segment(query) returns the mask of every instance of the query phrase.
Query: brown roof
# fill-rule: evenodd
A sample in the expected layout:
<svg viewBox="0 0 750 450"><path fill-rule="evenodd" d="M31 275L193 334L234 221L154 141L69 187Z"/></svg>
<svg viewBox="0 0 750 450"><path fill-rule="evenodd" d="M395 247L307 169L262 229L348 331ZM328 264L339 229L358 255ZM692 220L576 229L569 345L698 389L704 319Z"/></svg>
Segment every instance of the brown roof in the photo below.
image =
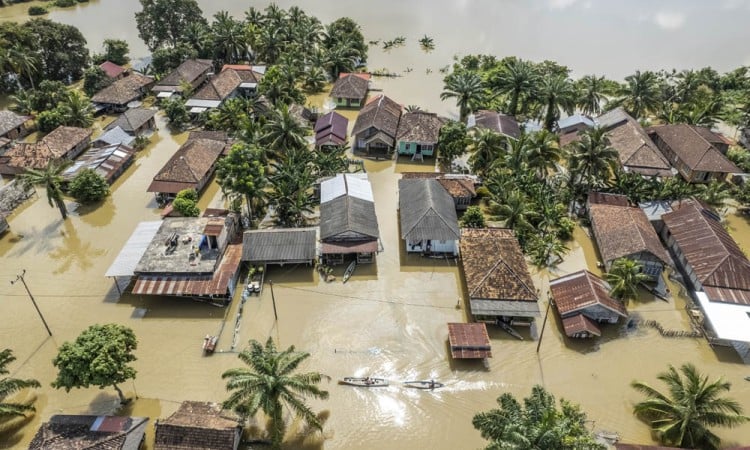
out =
<svg viewBox="0 0 750 450"><path fill-rule="evenodd" d="M435 114L422 111L415 111L403 114L398 126L396 138L398 141L415 142L431 144L437 144L440 130L445 121Z"/></svg>
<svg viewBox="0 0 750 450"><path fill-rule="evenodd" d="M3 167L0 172L5 173L20 173L26 168L43 169L50 160L68 157L69 153L81 143L90 139L92 131L88 129L60 126L35 143L20 143L0 156L0 163Z"/></svg>
<svg viewBox="0 0 750 450"><path fill-rule="evenodd" d="M371 99L360 111L357 117L352 133L354 135L358 134L372 127L388 135L391 139L395 138L401 113L401 106L391 99L382 94Z"/></svg>
<svg viewBox="0 0 750 450"><path fill-rule="evenodd" d="M204 100L223 100L230 96L243 82L257 83L255 76L251 70L237 70L229 68L212 77L208 82L191 97L191 99Z"/></svg>
<svg viewBox="0 0 750 450"><path fill-rule="evenodd" d="M688 166L691 170L707 172L734 173L743 172L724 156L715 145L725 144L721 137L707 128L693 126L685 124L672 124L649 128L649 134L657 136L676 154L678 158Z"/></svg>
<svg viewBox="0 0 750 450"><path fill-rule="evenodd" d="M479 110L474 115L474 122L477 127L482 128L489 129L498 133L514 138L518 138L521 133L518 123L514 117L499 113L495 111L487 110Z"/></svg>
<svg viewBox="0 0 750 450"><path fill-rule="evenodd" d="M550 281L550 290L556 307L561 316L566 316L572 313L580 312L590 306L599 305L615 313L623 318L627 317L627 311L623 304L609 295L609 287L603 280L586 270L582 270Z"/></svg>
<svg viewBox="0 0 750 450"><path fill-rule="evenodd" d="M87 449L106 450L133 450L139 448L144 435L148 419L143 417L97 416L92 415L53 415L49 421L42 424L29 445L29 450L83 450Z"/></svg>
<svg viewBox="0 0 750 450"><path fill-rule="evenodd" d="M153 84L154 80L150 77L141 74L137 72L132 72L131 74L115 81L111 84L98 92L91 98L92 102L97 103L119 105L124 105L141 97L144 89Z"/></svg>
<svg viewBox="0 0 750 450"><path fill-rule="evenodd" d="M589 206L589 216L596 241L601 255L605 263L644 251L652 254L663 263L668 264L670 260L655 231L644 211L638 207L622 206L610 204L600 204L594 203Z"/></svg>
<svg viewBox="0 0 750 450"><path fill-rule="evenodd" d="M402 179L409 179L432 178L436 179L451 196L455 198L472 197L476 196L476 192L474 179L470 176L463 176L456 174L447 174L440 172L402 172Z"/></svg>
<svg viewBox="0 0 750 450"><path fill-rule="evenodd" d="M212 70L213 66L213 61L206 59L191 59L185 61L176 69L156 83L157 91L159 86L166 86L175 87L177 91L181 91L181 82L186 81L184 82L192 83L206 73Z"/></svg>
<svg viewBox="0 0 750 450"><path fill-rule="evenodd" d="M220 157L225 146L224 142L211 139L197 138L199 139L190 139L180 147L154 178L154 182L184 183L197 184L207 175L214 165L217 159ZM155 185L152 183L147 192L172 192L152 189Z"/></svg>
<svg viewBox="0 0 750 450"><path fill-rule="evenodd" d="M240 426L237 420L223 414L220 406L213 403L186 401L181 404L179 409L168 418L156 422L154 450L188 450L192 449L209 450L235 450L238 444Z"/></svg>
<svg viewBox="0 0 750 450"><path fill-rule="evenodd" d="M579 333L586 332L596 336L601 336L601 331L598 325L592 320L582 314L575 314L575 315L562 319L563 328L567 336L572 337Z"/></svg>
<svg viewBox="0 0 750 450"><path fill-rule="evenodd" d="M686 200L674 205L679 208L662 216L669 231L706 292L714 295L710 296L711 301L721 299L724 302L750 305L750 263L738 245L724 228L715 214L695 200Z"/></svg>
<svg viewBox="0 0 750 450"><path fill-rule="evenodd" d="M105 73L109 78L116 78L124 72L125 68L110 61L106 61L98 65Z"/></svg>
<svg viewBox="0 0 750 450"><path fill-rule="evenodd" d="M0 136L4 135L10 131L22 125L32 118L28 116L22 116L15 113L11 111L5 110L0 110Z"/></svg>
<svg viewBox="0 0 750 450"><path fill-rule="evenodd" d="M105 128L105 130L111 130L118 126L123 130L130 133L134 132L152 119L155 115L157 111L156 110L141 108L132 108L127 110Z"/></svg>
<svg viewBox="0 0 750 450"><path fill-rule="evenodd" d="M626 207L630 205L630 204L626 195L620 194L607 193L592 191L588 193L587 200L589 204L606 204Z"/></svg>
<svg viewBox="0 0 750 450"><path fill-rule="evenodd" d="M342 73L334 83L330 96L335 97L349 99L363 99L367 94L369 84L368 80L355 74Z"/></svg>
<svg viewBox="0 0 750 450"><path fill-rule="evenodd" d="M597 123L608 130L606 134L612 147L618 152L621 165L633 172L648 176L656 175L662 177L668 177L674 175L670 164L637 121L620 108L618 108L597 118ZM609 120L610 117L616 117L616 119Z"/></svg>
<svg viewBox="0 0 750 450"><path fill-rule="evenodd" d="M480 299L532 302L537 302L537 295L522 252L518 241L511 230L498 228L463 228L461 235L460 247L462 264L470 297Z"/></svg>
<svg viewBox="0 0 750 450"><path fill-rule="evenodd" d="M448 323L449 339L451 354L454 359L479 359L492 357L490 342L485 323Z"/></svg>

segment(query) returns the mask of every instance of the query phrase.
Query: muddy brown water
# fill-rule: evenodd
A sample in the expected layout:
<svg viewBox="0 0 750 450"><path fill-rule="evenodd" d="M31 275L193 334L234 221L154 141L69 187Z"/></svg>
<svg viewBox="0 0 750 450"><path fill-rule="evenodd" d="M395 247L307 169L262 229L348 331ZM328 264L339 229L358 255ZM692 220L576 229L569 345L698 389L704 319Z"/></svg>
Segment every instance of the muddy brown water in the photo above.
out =
<svg viewBox="0 0 750 450"><path fill-rule="evenodd" d="M477 362L452 362L448 356L446 322L466 320L466 293L455 261L420 259L401 250L396 210L398 172L433 169L432 165L397 161L367 162L384 249L373 266L360 266L347 284L322 282L312 268L288 266L269 270L266 278L273 280L279 320L274 320L270 289L246 301L236 337L237 348L231 350L238 300L225 309L183 300L119 295L104 273L139 221L159 219L159 210L146 188L155 174L185 139L185 135L171 136L159 114L159 130L153 142L115 184L110 197L97 207L82 207L65 222L47 204L43 190L9 217L11 232L0 238L0 312L3 347L12 347L18 359L11 367L11 376L39 378L44 387L35 391L37 414L21 428L0 441L1 448L25 448L41 422L58 413L132 414L162 419L174 411L182 400L222 401L226 395L220 375L224 370L239 365L235 352L250 339L274 338L279 346L293 345L312 354L302 370L318 370L332 377L329 400L311 402L325 420L324 432L309 434L292 422L287 448L328 449L480 448L485 443L471 425L472 414L495 407L495 400L503 391L525 396L534 384L541 384L557 395L581 404L591 420L591 429L617 431L625 442L650 443L648 428L631 415L632 404L640 398L628 385L634 379L651 380L668 365L690 361L712 376L724 376L733 383L732 395L750 412L750 384L743 379L750 371L731 351L711 348L701 339L664 339L653 329L627 330L623 325L608 327L599 341L574 342L563 336L559 320L551 313L539 352L525 329L525 341L518 341L499 330L490 329L494 356L487 367ZM530 7L508 4L460 1L456 2L416 2L408 6L419 20L411 23L386 6L371 12L371 3L321 3L306 8L326 21L346 13L362 23L369 39L408 35L408 46L388 53L375 49L370 57L372 68L414 69L403 77L376 81L386 92L404 104L419 104L439 112L452 111L452 105L439 102L440 78L437 69L468 49L536 57L541 36L531 42L520 25L535 17L576 16L577 23L598 6L575 1L533 2ZM114 390L82 389L67 393L48 387L56 374L51 362L60 344L73 339L88 325L113 321L133 328L139 340L136 381L122 386L137 401L118 410ZM79 26L91 43L110 37L129 39L135 57L146 54L130 20L138 2L95 0L88 5L52 12L50 18ZM596 274L598 257L591 239L578 227L565 261L556 269L532 272L545 306L548 279L587 267ZM675 298L667 303L645 295L627 305L635 316L658 321L666 328L688 330L689 324L679 286L671 285ZM592 70L587 64L608 65L611 76L624 75L643 60L628 53L622 62L560 55L565 39L542 57L556 58L583 73ZM338 386L334 380L349 375L383 376L393 382L387 389L367 390ZM26 280L54 334L48 337L22 286L7 284L26 268ZM729 229L745 249L750 248L750 225L744 216L728 216ZM726 68L742 63L744 55L726 56L724 51L696 55L700 62ZM437 378L447 386L436 392L402 389L400 380ZM203 336L221 331L217 354L203 358L200 348ZM235 13L245 10L246 2L201 2L207 14L223 8ZM718 432L727 444L748 443L749 427ZM427 55L413 46L422 33L436 37L437 50ZM224 203L214 182L201 196L200 207ZM27 4L0 9L0 19L25 15ZM523 19L509 30L493 23L507 21L511 12ZM497 37L498 33L520 33L512 44ZM147 447L152 448L153 430L149 427ZM677 66L694 64L692 59L680 59ZM690 6L688 18L694 17L699 6ZM626 20L603 15L605 22ZM344 268L337 267L335 274L340 281ZM650 26L645 18L639 22L644 30ZM321 104L323 95L310 100Z"/></svg>

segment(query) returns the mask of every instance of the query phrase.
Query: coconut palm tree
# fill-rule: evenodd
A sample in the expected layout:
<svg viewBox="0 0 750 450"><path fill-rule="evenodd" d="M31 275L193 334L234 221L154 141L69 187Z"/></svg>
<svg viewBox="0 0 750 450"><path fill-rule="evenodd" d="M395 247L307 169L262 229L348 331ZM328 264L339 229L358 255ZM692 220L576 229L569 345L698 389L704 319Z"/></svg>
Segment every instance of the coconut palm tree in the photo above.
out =
<svg viewBox="0 0 750 450"><path fill-rule="evenodd" d="M634 405L634 413L649 423L662 444L687 448L698 448L706 450L714 450L719 448L720 440L708 427L716 427L731 428L750 421L748 417L742 415L742 409L739 403L722 395L730 390L731 384L720 377L711 383L706 375L701 375L693 364L685 363L680 368L680 372L674 367L670 365L667 371L659 374L656 378L666 384L669 393L663 393L645 382L633 381L630 385L639 392L646 395L647 399Z"/></svg>
<svg viewBox="0 0 750 450"><path fill-rule="evenodd" d="M606 181L610 179L611 175L619 156L618 152L610 146L605 130L601 128L593 128L581 133L581 139L571 145L570 156L568 162L572 185L585 194L590 188L603 186Z"/></svg>
<svg viewBox="0 0 750 450"><path fill-rule="evenodd" d="M562 156L562 152L559 148L557 135L547 130L542 130L529 136L529 140L528 147L529 151L526 156L528 167L534 171L539 179L543 179L550 171L555 169Z"/></svg>
<svg viewBox="0 0 750 450"><path fill-rule="evenodd" d="M577 105L583 113L591 116L601 114L603 104L607 101L605 94L606 86L606 80L604 76L598 77L594 75L586 75L580 79L575 83L578 90Z"/></svg>
<svg viewBox="0 0 750 450"><path fill-rule="evenodd" d="M305 137L308 133L308 129L303 125L290 113L289 109L286 105L282 105L279 109L274 110L263 127L263 133L260 141L269 146L277 155L281 155L285 151L290 151L295 149L304 148L307 144Z"/></svg>
<svg viewBox="0 0 750 450"><path fill-rule="evenodd" d="M504 151L506 138L502 135L486 128L474 128L470 134L469 139L469 144L467 149L471 155L469 159L469 163L472 168L473 172L481 175L485 174L495 160L501 157Z"/></svg>
<svg viewBox="0 0 750 450"><path fill-rule="evenodd" d="M328 49L325 54L324 66L333 80L336 80L341 72L352 72L355 68L358 60L362 55L352 46L348 45L345 43L338 43L338 44Z"/></svg>
<svg viewBox="0 0 750 450"><path fill-rule="evenodd" d="M544 128L550 131L554 128L560 116L560 109L569 114L574 112L576 100L576 91L573 84L570 79L562 75L551 74L544 77L539 85L538 100L544 105L545 113L543 122Z"/></svg>
<svg viewBox="0 0 750 450"><path fill-rule="evenodd" d="M459 121L464 122L469 113L474 111L479 108L485 97L485 89L479 75L473 72L465 71L461 71L450 74L444 78L444 90L440 96L441 100L446 100L452 98L456 98L456 103L459 108Z"/></svg>
<svg viewBox="0 0 750 450"><path fill-rule="evenodd" d="M258 411L262 411L271 421L270 435L274 448L279 448L284 436L285 426L283 415L284 407L290 408L294 415L318 430L322 430L322 424L314 412L303 402L307 398L327 399L329 394L317 386L325 376L317 372L296 373L297 367L311 355L306 352L296 351L294 345L282 351L277 350L271 337L264 345L254 340L249 341L250 348L242 351L237 357L250 368L243 367L228 370L222 374L222 378L228 380L226 387L228 391L232 391L228 399L223 403L224 407L232 409L245 418L253 417Z"/></svg>
<svg viewBox="0 0 750 450"><path fill-rule="evenodd" d="M213 41L212 42L215 54L219 60L225 63L232 64L248 58L249 48L243 23L234 19L227 11L220 11L214 15L214 21L211 26Z"/></svg>
<svg viewBox="0 0 750 450"><path fill-rule="evenodd" d="M6 398L24 389L31 388L38 388L42 386L37 380L31 379L22 379L5 377L0 379L0 422L12 417L17 416L22 416L26 413L35 411L33 405L29 403L24 403L6 402ZM10 373L7 366L16 359L13 355L11 349L5 349L0 352L0 375L6 375Z"/></svg>
<svg viewBox="0 0 750 450"><path fill-rule="evenodd" d="M66 125L84 128L90 127L94 121L94 111L91 103L88 97L78 91L72 90L68 92L62 104L60 105L63 109L64 122Z"/></svg>
<svg viewBox="0 0 750 450"><path fill-rule="evenodd" d="M307 92L315 94L322 92L325 85L328 79L324 71L320 67L312 66L308 68L303 77L303 85Z"/></svg>
<svg viewBox="0 0 750 450"><path fill-rule="evenodd" d="M623 299L633 299L637 297L637 289L639 284L648 280L649 276L642 272L643 268L642 264L634 260L627 258L620 258L615 260L606 275L606 279L610 286L610 295L616 298Z"/></svg>
<svg viewBox="0 0 750 450"><path fill-rule="evenodd" d="M616 100L615 104L622 105L629 114L637 119L645 117L648 114L656 111L661 103L661 94L659 84L659 78L657 74L651 71L637 71L633 74L625 78L626 84L620 88L620 97Z"/></svg>
<svg viewBox="0 0 750 450"><path fill-rule="evenodd" d="M520 99L533 97L538 85L540 81L540 77L537 69L531 62L513 58L507 61L497 72L496 76L491 79L490 83L494 91L508 98L507 114L515 116L518 112Z"/></svg>
<svg viewBox="0 0 750 450"><path fill-rule="evenodd" d="M531 224L536 216L532 203L528 197L521 191L515 189L505 194L503 198L495 196L491 201L491 211L496 218L504 222L504 227L519 231L524 231L532 228Z"/></svg>
<svg viewBox="0 0 750 450"><path fill-rule="evenodd" d="M534 264L539 267L553 267L562 261L564 256L569 251L562 241L553 234L547 234L542 236L532 235L528 248L528 252Z"/></svg>
<svg viewBox="0 0 750 450"><path fill-rule="evenodd" d="M21 176L23 180L31 184L45 187L49 206L58 208L64 221L67 218L67 209L65 204L61 187L63 180L62 173L73 163L70 161L64 161L50 160L44 169L37 169L27 168L24 174Z"/></svg>
<svg viewBox="0 0 750 450"><path fill-rule="evenodd" d="M697 194L701 199L711 206L720 207L724 205L725 201L731 197L731 189L729 185L719 181L714 180L708 184L703 185L699 185Z"/></svg>
<svg viewBox="0 0 750 450"><path fill-rule="evenodd" d="M41 64L39 57L35 54L30 52L17 43L7 50L7 63L10 67L15 72L20 76L25 76L28 80L32 89L34 89L34 76L39 72Z"/></svg>

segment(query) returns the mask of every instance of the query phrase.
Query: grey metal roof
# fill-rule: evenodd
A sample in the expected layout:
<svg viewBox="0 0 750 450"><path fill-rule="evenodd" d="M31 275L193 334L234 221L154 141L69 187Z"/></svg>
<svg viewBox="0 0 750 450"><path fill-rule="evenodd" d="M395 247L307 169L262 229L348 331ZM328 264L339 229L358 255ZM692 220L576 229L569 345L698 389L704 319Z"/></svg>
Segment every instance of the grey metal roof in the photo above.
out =
<svg viewBox="0 0 750 450"><path fill-rule="evenodd" d="M562 130L568 127L574 126L580 124L582 124L588 127L594 127L594 121L590 118L584 115L580 114L575 114L570 116L563 118L558 121L558 128Z"/></svg>
<svg viewBox="0 0 750 450"><path fill-rule="evenodd" d="M314 260L316 255L316 228L307 228L305 229L275 229L246 231L243 235L243 247L242 260L254 263L306 262Z"/></svg>
<svg viewBox="0 0 750 450"><path fill-rule="evenodd" d="M401 229L401 238L411 241L432 240L447 241L460 239L460 233L453 199L436 179L403 179L398 182L399 190L399 202Z"/></svg>
<svg viewBox="0 0 750 450"><path fill-rule="evenodd" d="M122 144L130 146L136 138L129 134L119 126L116 126L103 134L97 138L95 142L103 142L109 145L118 144Z"/></svg>
<svg viewBox="0 0 750 450"><path fill-rule="evenodd" d="M360 237L378 239L379 233L377 219L373 202L350 196L345 195L321 204L320 209L320 238L324 241L330 238L351 233L353 238Z"/></svg>
<svg viewBox="0 0 750 450"><path fill-rule="evenodd" d="M594 119L594 124L598 127L608 129L616 125L629 120L633 120L622 107L618 107L614 109L605 113Z"/></svg>
<svg viewBox="0 0 750 450"><path fill-rule="evenodd" d="M147 221L140 222L118 255L105 274L106 277L129 276L133 276L135 269L162 225L162 221Z"/></svg>

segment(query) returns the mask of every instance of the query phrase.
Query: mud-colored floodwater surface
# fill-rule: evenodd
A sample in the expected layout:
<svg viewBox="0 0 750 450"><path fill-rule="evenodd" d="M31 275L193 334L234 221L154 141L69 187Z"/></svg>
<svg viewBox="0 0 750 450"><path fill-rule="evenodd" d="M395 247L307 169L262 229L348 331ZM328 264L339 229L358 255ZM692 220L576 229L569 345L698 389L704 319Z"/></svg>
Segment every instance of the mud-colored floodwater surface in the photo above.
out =
<svg viewBox="0 0 750 450"><path fill-rule="evenodd" d="M600 340L580 342L566 338L554 313L550 314L539 351L528 330L521 330L526 339L520 342L499 329L490 329L494 357L487 364L449 360L446 322L467 321L465 284L455 261L407 256L401 246L397 209L397 181L403 171L434 170L433 166L400 160L365 163L373 187L383 249L372 266L360 266L346 285L339 281L345 267L336 267L337 282L324 283L310 266L271 267L265 278L272 280L278 315L275 321L270 288L248 299L236 329L237 299L227 308L164 297L119 296L114 284L104 274L140 220L159 220L160 210L146 189L154 176L187 136L170 134L161 114L157 115L159 130L151 143L112 188L112 195L99 206L78 208L64 223L41 191L9 217L11 231L0 238L0 328L3 348L12 347L18 360L10 366L12 377L37 378L44 387L35 390L37 413L21 430L0 442L0 448L26 448L41 422L53 415L87 413L166 417L184 400L222 401L226 396L221 372L240 364L235 355L250 339L274 338L280 347L293 345L312 354L301 370L318 370L332 377L329 400L311 403L325 421L323 433L310 433L292 422L286 448L321 449L473 449L485 444L470 422L474 413L495 407L495 399L505 391L524 397L534 384L542 384L554 394L580 404L589 416L592 429L618 432L624 442L651 443L648 427L633 417L632 406L640 397L628 385L634 379L650 381L669 364L692 362L711 377L723 376L733 383L731 394L750 412L750 371L730 350L710 347L704 339L666 339L650 328L606 327ZM637 68L682 67L712 64L722 71L746 62L745 46L721 53L680 38L692 21L732 18L737 2L727 2L710 15L694 2L679 2L681 15L638 18L639 12L658 14L642 2L634 2L626 19L619 7L584 1L517 2L469 1L395 2L387 0L375 8L371 2L320 2L299 5L326 22L346 14L363 24L367 39L390 38L404 33L409 39L407 46L387 53L373 47L369 61L372 68L386 67L405 76L375 81L386 93L403 104L418 104L437 112L455 112L452 104L439 102L441 67L451 63L452 54L485 52L561 61L580 74L600 71L617 78ZM136 380L121 387L136 401L119 409L115 390L84 389L67 392L49 387L56 373L51 363L61 343L74 339L88 325L115 321L133 328L139 340ZM93 49L106 37L128 39L135 58L146 56L132 20L138 1L93 0L88 5L52 12L50 18L80 27ZM679 286L670 284L674 297L668 303L644 294L627 306L635 318L658 321L666 329L689 330L691 326ZM596 273L597 253L585 230L577 228L566 260L555 269L532 272L545 311L548 279L586 268ZM608 43L621 50L628 39L635 50L617 52L616 58L585 57L606 44L591 38L592 50L580 51L584 37L612 31ZM391 380L389 388L365 390L336 385L337 378L360 375L380 376ZM750 249L750 224L744 216L729 215L729 229L744 249ZM54 334L49 338L22 285L9 283L25 268L29 288ZM222 8L239 15L248 5L247 1L199 1L207 16ZM433 392L401 388L400 380L438 378L447 387ZM725 444L748 444L749 427L718 431ZM221 194L213 182L201 196L200 207L223 205ZM204 357L201 351L203 335L221 333L215 355ZM415 41L426 33L436 38L437 50L425 55ZM731 22L704 39L723 47ZM646 34L654 46L646 59L641 34ZM660 42L668 41L675 54L666 60ZM737 43L748 32L739 22L735 28ZM569 19L565 35L553 21L562 18ZM664 14L679 3L667 1L660 6ZM600 25L586 19L592 14L603 17ZM152 448L153 430L150 426L146 448ZM634 24L645 33L635 33L624 25ZM0 19L9 18L8 9L0 8ZM689 56L681 48L695 45Z"/></svg>

